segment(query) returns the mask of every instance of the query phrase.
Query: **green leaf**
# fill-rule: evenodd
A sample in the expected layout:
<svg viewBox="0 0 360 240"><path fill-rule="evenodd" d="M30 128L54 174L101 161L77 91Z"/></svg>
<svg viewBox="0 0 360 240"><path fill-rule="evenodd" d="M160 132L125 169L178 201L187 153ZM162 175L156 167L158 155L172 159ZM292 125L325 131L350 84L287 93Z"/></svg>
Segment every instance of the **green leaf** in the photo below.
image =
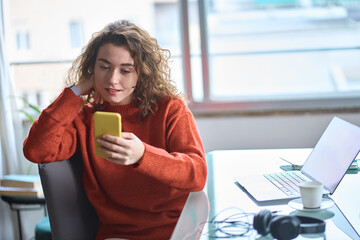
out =
<svg viewBox="0 0 360 240"><path fill-rule="evenodd" d="M18 110L21 112L25 114L28 119L32 122L35 122L35 118L25 111L23 110Z"/></svg>
<svg viewBox="0 0 360 240"><path fill-rule="evenodd" d="M29 105L28 103L29 107L36 111L36 112L40 114L41 112L41 110L37 107L29 103Z"/></svg>
<svg viewBox="0 0 360 240"><path fill-rule="evenodd" d="M24 102L26 104L31 108L37 112L37 113L41 113L41 110L37 107L29 102L28 101L26 98L22 97L20 97Z"/></svg>

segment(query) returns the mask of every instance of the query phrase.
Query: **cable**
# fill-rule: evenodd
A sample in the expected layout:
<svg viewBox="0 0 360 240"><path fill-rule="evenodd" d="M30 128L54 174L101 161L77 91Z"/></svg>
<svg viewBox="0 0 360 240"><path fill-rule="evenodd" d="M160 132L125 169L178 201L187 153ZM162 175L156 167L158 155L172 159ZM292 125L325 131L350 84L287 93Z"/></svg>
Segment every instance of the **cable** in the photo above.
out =
<svg viewBox="0 0 360 240"><path fill-rule="evenodd" d="M210 220L205 223L209 224L209 229L207 233L204 233L210 238L227 238L244 237L248 237L253 233L253 229L252 224L249 219L249 216L254 216L256 213L246 213L240 209L235 207L230 207L232 208L227 208L221 211ZM229 215L228 211L235 211L233 210L239 211ZM220 216L226 214L224 215L228 215L223 217Z"/></svg>

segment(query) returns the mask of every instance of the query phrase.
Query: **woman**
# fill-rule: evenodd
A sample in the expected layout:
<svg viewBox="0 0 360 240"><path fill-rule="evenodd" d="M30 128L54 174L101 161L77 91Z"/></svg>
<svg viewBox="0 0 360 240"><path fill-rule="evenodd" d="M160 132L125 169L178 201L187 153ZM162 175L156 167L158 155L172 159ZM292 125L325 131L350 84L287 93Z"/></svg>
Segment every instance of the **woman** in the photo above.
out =
<svg viewBox="0 0 360 240"><path fill-rule="evenodd" d="M96 239L118 238L135 239L169 239L176 224L189 193L202 190L206 182L207 170L204 149L193 116L177 92L170 79L170 70L168 66L169 51L159 47L156 40L139 27L127 21L118 21L108 25L102 31L95 33L83 52L74 62L68 74L68 83L74 83L72 87L65 88L55 101L45 109L31 128L29 134L24 143L24 153L27 159L35 163L59 161L67 159L73 155L77 148L81 149L84 167L83 174L84 188L99 217L100 223ZM120 113L122 118L122 138L108 135L104 135L97 141L108 158L102 158L95 155L94 144L93 113L97 110Z"/></svg>

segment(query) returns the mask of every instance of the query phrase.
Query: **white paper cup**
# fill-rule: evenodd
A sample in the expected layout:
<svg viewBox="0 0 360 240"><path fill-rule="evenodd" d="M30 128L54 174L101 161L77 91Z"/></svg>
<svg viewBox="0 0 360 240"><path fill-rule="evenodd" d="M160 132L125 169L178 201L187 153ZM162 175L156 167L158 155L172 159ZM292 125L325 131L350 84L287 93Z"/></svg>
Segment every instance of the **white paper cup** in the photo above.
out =
<svg viewBox="0 0 360 240"><path fill-rule="evenodd" d="M322 199L323 191L323 186L321 183L317 182L305 182L299 184L300 192L303 205L303 207L309 209L313 209L320 208Z"/></svg>

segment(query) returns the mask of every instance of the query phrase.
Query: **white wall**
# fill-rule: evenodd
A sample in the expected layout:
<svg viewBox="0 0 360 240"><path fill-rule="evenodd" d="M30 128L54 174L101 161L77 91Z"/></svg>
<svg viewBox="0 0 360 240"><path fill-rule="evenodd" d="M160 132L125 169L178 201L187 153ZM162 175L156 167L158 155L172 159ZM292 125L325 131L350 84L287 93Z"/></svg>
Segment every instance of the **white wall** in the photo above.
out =
<svg viewBox="0 0 360 240"><path fill-rule="evenodd" d="M286 148L309 147L313 147L316 143L328 124L331 120L333 116L337 116L355 124L360 126L360 112L356 113L346 113L332 114L328 113L320 114L306 114L284 115L258 116L245 116L201 117L195 117L203 142L206 152L222 149L251 149L274 148Z"/></svg>

